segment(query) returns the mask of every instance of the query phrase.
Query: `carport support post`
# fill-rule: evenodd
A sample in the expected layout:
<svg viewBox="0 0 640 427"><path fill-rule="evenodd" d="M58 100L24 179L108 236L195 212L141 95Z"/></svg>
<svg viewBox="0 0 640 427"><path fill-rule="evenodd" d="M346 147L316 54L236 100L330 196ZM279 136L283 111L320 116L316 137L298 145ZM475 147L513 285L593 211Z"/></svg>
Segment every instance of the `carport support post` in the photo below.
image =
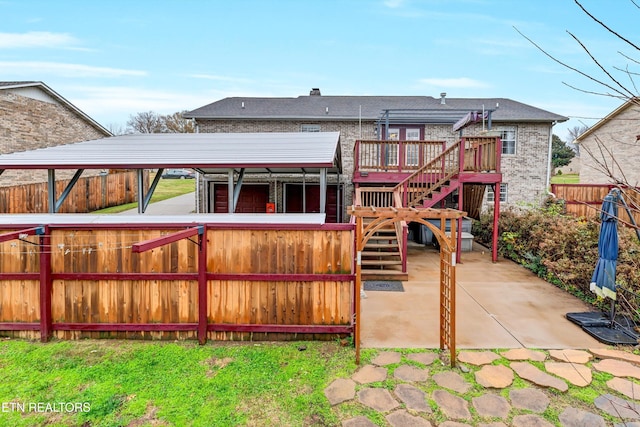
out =
<svg viewBox="0 0 640 427"><path fill-rule="evenodd" d="M326 208L327 188L327 169L323 167L320 171L320 213L326 213Z"/></svg>
<svg viewBox="0 0 640 427"><path fill-rule="evenodd" d="M234 169L230 168L228 171L228 213L234 213L235 208L234 205Z"/></svg>
<svg viewBox="0 0 640 427"><path fill-rule="evenodd" d="M207 230L206 225L203 225L203 232L198 237L198 244L199 248L198 257L198 339L200 345L204 345L207 340L208 314L208 303L207 280Z"/></svg>
<svg viewBox="0 0 640 427"><path fill-rule="evenodd" d="M56 197L55 174L55 169L48 169L48 213L55 213Z"/></svg>
<svg viewBox="0 0 640 427"><path fill-rule="evenodd" d="M146 205L145 207L144 192L144 169L137 169L137 187L138 209L138 214L143 214L145 211Z"/></svg>

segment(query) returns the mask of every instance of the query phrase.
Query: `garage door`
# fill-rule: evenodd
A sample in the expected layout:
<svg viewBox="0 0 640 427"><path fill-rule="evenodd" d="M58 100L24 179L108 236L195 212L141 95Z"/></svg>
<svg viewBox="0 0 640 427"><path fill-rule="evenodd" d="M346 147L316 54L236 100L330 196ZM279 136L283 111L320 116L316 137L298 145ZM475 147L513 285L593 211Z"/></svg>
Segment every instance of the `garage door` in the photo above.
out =
<svg viewBox="0 0 640 427"><path fill-rule="evenodd" d="M266 213L266 205L269 200L269 184L243 184L241 189L235 213ZM227 184L213 184L214 190L212 193L214 195L213 200L213 213L228 213L228 188Z"/></svg>

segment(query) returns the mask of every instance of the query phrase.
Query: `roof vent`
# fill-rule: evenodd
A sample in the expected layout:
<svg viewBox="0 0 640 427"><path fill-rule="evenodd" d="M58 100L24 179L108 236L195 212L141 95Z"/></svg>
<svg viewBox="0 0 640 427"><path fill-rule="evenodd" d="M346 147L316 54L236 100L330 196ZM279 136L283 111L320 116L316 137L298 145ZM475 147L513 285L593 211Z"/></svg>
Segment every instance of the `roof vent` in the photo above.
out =
<svg viewBox="0 0 640 427"><path fill-rule="evenodd" d="M245 103L243 100L241 103L241 108L244 109L245 107Z"/></svg>
<svg viewBox="0 0 640 427"><path fill-rule="evenodd" d="M440 104L445 105L446 103L445 99L446 95L446 92L442 92L440 95L441 99L440 100Z"/></svg>
<svg viewBox="0 0 640 427"><path fill-rule="evenodd" d="M312 88L309 94L311 96L321 96L321 93L319 88Z"/></svg>

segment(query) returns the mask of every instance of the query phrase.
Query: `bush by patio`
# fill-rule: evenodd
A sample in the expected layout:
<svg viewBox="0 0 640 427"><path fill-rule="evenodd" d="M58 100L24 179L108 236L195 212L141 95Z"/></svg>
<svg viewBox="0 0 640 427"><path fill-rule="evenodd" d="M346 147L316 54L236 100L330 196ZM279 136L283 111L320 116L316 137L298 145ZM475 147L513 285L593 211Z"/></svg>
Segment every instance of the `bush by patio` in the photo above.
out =
<svg viewBox="0 0 640 427"><path fill-rule="evenodd" d="M503 256L521 264L542 278L602 309L608 302L597 300L595 295L588 289L598 256L598 244L599 222L595 219L576 218L562 213L562 206L548 202L544 207L535 209L531 208L509 208L500 213L498 252ZM617 272L617 282L625 289L624 295L637 310L640 304L640 245L634 232L627 227L619 226L619 254ZM491 246L492 222L492 212L481 216L481 220L474 223L473 233L477 241L486 246Z"/></svg>

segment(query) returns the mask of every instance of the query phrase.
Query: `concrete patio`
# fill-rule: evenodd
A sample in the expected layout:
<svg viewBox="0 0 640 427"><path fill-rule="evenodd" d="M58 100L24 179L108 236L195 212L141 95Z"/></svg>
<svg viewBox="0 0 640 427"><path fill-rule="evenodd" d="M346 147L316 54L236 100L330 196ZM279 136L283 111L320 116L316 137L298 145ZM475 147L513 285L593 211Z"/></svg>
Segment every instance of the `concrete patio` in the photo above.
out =
<svg viewBox="0 0 640 427"><path fill-rule="evenodd" d="M462 262L457 265L456 308L456 344L459 349L533 348L544 349L584 349L603 346L577 326L564 318L566 313L590 311L590 307L578 299L539 278L531 272L511 261L501 258L498 263L492 263L490 251L474 242L473 252L462 252ZM365 348L439 348L439 254L437 249L412 243L409 248L408 264L409 280L402 283L406 292L367 291L362 303L361 345Z"/></svg>

